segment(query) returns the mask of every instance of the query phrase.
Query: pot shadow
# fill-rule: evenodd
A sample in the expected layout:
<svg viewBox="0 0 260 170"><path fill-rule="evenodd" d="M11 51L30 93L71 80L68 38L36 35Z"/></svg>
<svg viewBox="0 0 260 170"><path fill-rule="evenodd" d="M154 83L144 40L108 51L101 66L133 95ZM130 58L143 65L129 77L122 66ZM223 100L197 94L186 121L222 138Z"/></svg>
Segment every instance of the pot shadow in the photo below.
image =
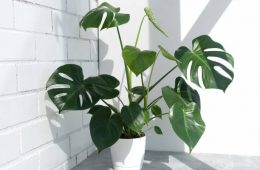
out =
<svg viewBox="0 0 260 170"><path fill-rule="evenodd" d="M157 169L164 170L173 170L171 169L178 170L188 169L199 170L216 170L216 169L198 159L191 155L186 153L170 152L151 151L147 151L146 155L145 156L144 164L142 170L159 170Z"/></svg>

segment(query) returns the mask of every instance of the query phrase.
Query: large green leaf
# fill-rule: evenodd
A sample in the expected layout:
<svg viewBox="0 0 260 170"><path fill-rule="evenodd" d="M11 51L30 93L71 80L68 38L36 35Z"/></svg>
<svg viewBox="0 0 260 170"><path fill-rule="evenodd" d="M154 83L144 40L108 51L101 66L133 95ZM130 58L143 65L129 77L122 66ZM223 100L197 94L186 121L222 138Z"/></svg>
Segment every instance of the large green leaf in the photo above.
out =
<svg viewBox="0 0 260 170"><path fill-rule="evenodd" d="M96 105L92 107L88 112L89 114L93 115L97 114L101 114L105 112L110 112L111 109L109 107L101 105Z"/></svg>
<svg viewBox="0 0 260 170"><path fill-rule="evenodd" d="M164 30L160 27L156 20L152 10L151 9L147 7L147 8L144 9L145 12L147 17L148 17L149 21L153 24L154 27L164 35L167 37L167 35Z"/></svg>
<svg viewBox="0 0 260 170"><path fill-rule="evenodd" d="M179 137L189 146L191 152L192 150L198 142L205 130L205 124L202 119L200 113L200 108L196 101L189 101L182 97L182 91L176 91L176 89L173 89L169 87L164 87L162 90L164 100L165 100L169 108L170 108L169 119L173 129L178 136Z"/></svg>
<svg viewBox="0 0 260 170"><path fill-rule="evenodd" d="M101 29L115 27L122 25L128 22L130 18L129 14L118 13L120 12L120 8L116 8L106 2L104 2L96 8L91 10L84 16L80 22L80 26L82 26L85 30L88 28L98 28L101 26ZM107 14L103 23L102 25L102 19L105 13L106 14Z"/></svg>
<svg viewBox="0 0 260 170"><path fill-rule="evenodd" d="M213 88L220 89L225 91L231 82L234 76L233 71L229 69L222 61L225 61L227 63L232 67L234 66L234 61L231 55L227 53L222 45L214 41L207 35L202 35L202 36L195 38L192 43L193 45L192 50L190 50L186 47L180 47L175 53L175 57L181 62L178 65L180 69L187 78L190 74L190 80L199 86L201 86L199 82L199 69L201 66L202 72L202 80L205 88ZM192 62L190 72L188 72L188 67L191 61ZM226 74L228 75L223 75L222 71ZM221 71L217 70L217 68L221 69Z"/></svg>
<svg viewBox="0 0 260 170"><path fill-rule="evenodd" d="M86 86L91 87L94 92L99 95L101 99L111 99L116 97L119 95L119 91L116 89L115 89L119 84L119 82L115 77L108 75L103 74L95 77L88 77L84 82Z"/></svg>
<svg viewBox="0 0 260 170"><path fill-rule="evenodd" d="M90 124L90 133L93 141L98 150L98 152L100 152L105 149L111 146L120 138L123 128L122 129L123 125L121 118L119 114L115 114L111 115L111 110L107 111L103 110L105 111L99 114L94 114L91 119Z"/></svg>
<svg viewBox="0 0 260 170"><path fill-rule="evenodd" d="M99 99L99 96L93 91L91 87L85 86L83 76L82 68L79 66L72 64L68 64L60 67L51 75L48 81L46 86L48 91L48 94L50 98L57 107L59 111L60 112L64 110L83 110L91 107L95 104L96 104Z"/></svg>
<svg viewBox="0 0 260 170"><path fill-rule="evenodd" d="M194 89L190 87L182 77L177 77L175 81L175 91L179 94L180 94L182 98L183 98L187 101L189 102L193 102L197 103L200 108L200 104L201 105L199 93Z"/></svg>
<svg viewBox="0 0 260 170"><path fill-rule="evenodd" d="M139 105L139 104L133 102L132 104L131 102L129 106L124 106L121 110L121 114L123 122L132 130L138 133L140 133L145 123L145 119L144 114L142 109Z"/></svg>
<svg viewBox="0 0 260 170"><path fill-rule="evenodd" d="M124 61L127 65L135 74L137 76L148 68L155 62L156 58L156 52L152 51L145 50L143 51L135 47L131 46L125 46L122 53L124 60Z"/></svg>
<svg viewBox="0 0 260 170"><path fill-rule="evenodd" d="M173 108L170 108L170 112L169 117L171 125L175 132L189 147L190 153L196 145L203 134L205 130L205 124L201 117L199 108L197 104L195 103L189 103L188 105L184 105L180 103L176 103L176 104L171 107Z"/></svg>

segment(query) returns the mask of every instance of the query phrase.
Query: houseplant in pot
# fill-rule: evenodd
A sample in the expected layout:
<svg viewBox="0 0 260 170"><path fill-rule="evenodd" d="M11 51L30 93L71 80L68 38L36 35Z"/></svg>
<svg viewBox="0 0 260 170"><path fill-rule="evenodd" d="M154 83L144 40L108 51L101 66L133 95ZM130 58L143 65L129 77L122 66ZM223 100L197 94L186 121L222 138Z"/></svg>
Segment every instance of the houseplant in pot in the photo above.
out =
<svg viewBox="0 0 260 170"><path fill-rule="evenodd" d="M123 45L119 27L128 22L130 18L129 14L120 13L120 8L117 8L107 3L102 3L96 8L89 11L82 19L79 25L86 30L87 28L113 29L117 32L122 51L121 52L124 63L127 82L127 86L124 92L128 94L128 103L122 101L119 96L120 92L117 89L120 83L116 78L111 75L102 74L94 77L89 77L85 79L81 67L74 64L67 64L60 67L51 75L46 85L49 97L57 107L60 113L65 110L84 110L89 109L87 113L92 115L90 123L90 133L93 141L99 152L107 148L111 147L111 151L114 169L119 170L127 169L136 170L141 169L145 148L145 143L146 137L142 130L145 126L149 126L150 121L156 119L160 119L164 116L168 117L173 130L181 140L189 146L191 152L201 137L205 130L205 124L200 115L200 98L198 92L189 85L190 83L208 89L219 89L225 91L234 78L233 71L229 68L233 67L234 63L232 56L226 52L223 46L206 35L199 36L193 40L191 49L183 46L177 49L174 54L169 53L166 49L159 45L157 50L140 50L137 46L142 26L144 20L148 19L155 28L162 33L162 35L167 36L163 29L159 26L150 8L144 8L144 16L141 21L134 45ZM155 61L161 56L167 58L172 63L173 67L153 84L151 84L151 79L153 74ZM183 76L175 77L175 83L158 90L158 97L150 101L148 99L149 93L156 88L159 83L178 67ZM163 99L169 108L168 112L164 113L157 102ZM139 77L141 82L141 86L135 86L131 83L133 75ZM118 100L122 105L121 109L109 104L111 99ZM146 84L142 74L151 67L151 73ZM157 134L161 135L162 131L159 126L153 126L154 130ZM224 74L216 68L220 68ZM199 73L200 68L202 73Z"/></svg>

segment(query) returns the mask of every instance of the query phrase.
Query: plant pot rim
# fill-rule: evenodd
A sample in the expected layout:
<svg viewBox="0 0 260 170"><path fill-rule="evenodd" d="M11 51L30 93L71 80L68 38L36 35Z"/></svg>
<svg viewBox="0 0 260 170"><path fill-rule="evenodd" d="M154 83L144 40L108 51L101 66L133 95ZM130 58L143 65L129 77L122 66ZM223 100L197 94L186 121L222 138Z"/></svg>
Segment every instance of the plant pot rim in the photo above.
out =
<svg viewBox="0 0 260 170"><path fill-rule="evenodd" d="M140 137L126 138L121 138L120 136L119 140L130 140L141 139L146 137L145 133L142 133L142 136Z"/></svg>

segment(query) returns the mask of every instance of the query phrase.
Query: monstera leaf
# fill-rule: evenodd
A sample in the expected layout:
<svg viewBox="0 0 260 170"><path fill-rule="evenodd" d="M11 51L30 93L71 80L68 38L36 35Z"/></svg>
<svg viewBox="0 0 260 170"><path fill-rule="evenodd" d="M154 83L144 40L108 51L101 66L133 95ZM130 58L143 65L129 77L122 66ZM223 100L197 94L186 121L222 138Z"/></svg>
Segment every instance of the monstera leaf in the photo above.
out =
<svg viewBox="0 0 260 170"><path fill-rule="evenodd" d="M120 138L123 128L122 129L123 125L121 118L119 114L111 114L111 110L106 109L104 110L98 114L94 114L91 119L90 124L90 133L93 141L98 150L98 152L100 152L105 149L111 146Z"/></svg>
<svg viewBox="0 0 260 170"><path fill-rule="evenodd" d="M231 83L234 76L233 71L229 69L227 65L224 62L228 64L232 67L234 66L234 61L231 55L227 53L222 45L214 41L207 35L203 35L194 39L192 43L193 45L192 50L190 50L186 47L180 47L175 53L175 57L181 62L177 64L182 72L187 78L188 74L190 75L190 80L199 86L201 86L199 82L199 75L198 71L201 66L202 72L202 80L205 88L211 88L220 89L225 91L229 84ZM192 62L190 72L188 72L188 67L191 61Z"/></svg>
<svg viewBox="0 0 260 170"><path fill-rule="evenodd" d="M87 109L93 106L97 103L99 99L110 99L116 97L119 93L119 91L115 89L119 84L119 81L115 78L109 75L101 75L94 77L90 77L84 80L83 72L81 67L73 64L67 64L60 67L52 74L47 83L48 94L50 98L58 108L60 112L64 110L82 110Z"/></svg>
<svg viewBox="0 0 260 170"><path fill-rule="evenodd" d="M83 110L89 108L98 102L99 98L99 96L89 87L85 86L83 73L81 67L73 64L68 64L58 68L51 76L48 81L47 84L48 95L55 105L56 105L60 112L64 110Z"/></svg>
<svg viewBox="0 0 260 170"><path fill-rule="evenodd" d="M200 107L201 104L200 99L199 93L194 89L190 87L182 77L177 77L175 81L175 91L179 94L180 94L182 98L183 98L187 101L190 102L194 102Z"/></svg>
<svg viewBox="0 0 260 170"><path fill-rule="evenodd" d="M139 49L135 47L131 46L127 46L123 49L122 53L124 61L126 64L135 74L137 76L143 72L148 68L155 62L156 58L156 52L152 51L147 51L149 50L142 51Z"/></svg>
<svg viewBox="0 0 260 170"><path fill-rule="evenodd" d="M122 25L128 22L130 18L129 14L118 13L120 12L120 8L116 8L109 4L105 2L104 2L96 8L91 10L84 16L80 22L80 26L82 26L85 30L88 28L98 28L101 26L101 27L101 29L115 27ZM102 19L105 13L106 14L107 14L102 26L101 25L102 24Z"/></svg>
<svg viewBox="0 0 260 170"><path fill-rule="evenodd" d="M112 76L103 74L95 77L91 77L87 78L84 82L86 86L91 88L95 93L99 95L101 99L111 99L116 97L119 95L119 91L116 89L115 88L120 84L118 80Z"/></svg>
<svg viewBox="0 0 260 170"><path fill-rule="evenodd" d="M145 123L145 119L144 115L145 115L142 109L138 104L133 102L128 106L124 106L121 111L121 114L123 122L132 130L138 133L142 131L141 130L143 127Z"/></svg>
<svg viewBox="0 0 260 170"><path fill-rule="evenodd" d="M187 84L183 79L179 78L176 81L176 85L175 89L168 87L164 87L162 90L163 97L167 104L170 109L169 115L169 119L173 129L178 136L190 147L190 153L198 142L205 130L205 124L201 117L200 112L200 108L199 104L200 102L198 93L190 87Z"/></svg>
<svg viewBox="0 0 260 170"><path fill-rule="evenodd" d="M146 14L146 15L151 23L152 23L154 27L164 35L167 37L167 35L164 30L160 27L156 20L152 10L149 8L145 8L144 10Z"/></svg>

